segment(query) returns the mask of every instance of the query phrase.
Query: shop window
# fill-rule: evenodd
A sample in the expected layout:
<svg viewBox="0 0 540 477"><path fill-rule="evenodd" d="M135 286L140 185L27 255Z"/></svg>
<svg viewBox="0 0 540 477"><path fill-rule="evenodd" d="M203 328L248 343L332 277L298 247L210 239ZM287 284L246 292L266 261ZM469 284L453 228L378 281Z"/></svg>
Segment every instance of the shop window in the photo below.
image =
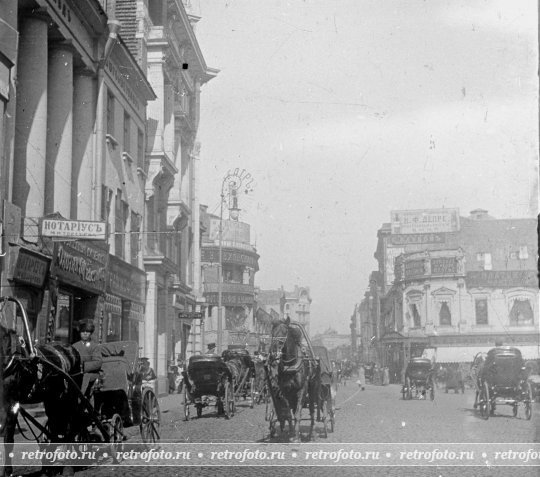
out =
<svg viewBox="0 0 540 477"><path fill-rule="evenodd" d="M448 304L448 302L444 301L441 303L441 307L439 313L439 322L441 326L451 326L451 313L450 308Z"/></svg>
<svg viewBox="0 0 540 477"><path fill-rule="evenodd" d="M480 299L475 299L475 309L476 321L476 325L488 325L488 312L487 299L482 298Z"/></svg>
<svg viewBox="0 0 540 477"><path fill-rule="evenodd" d="M510 325L515 326L523 326L532 325L534 317L532 308L529 300L525 298L521 299L517 298L519 299L514 300L512 307L510 311Z"/></svg>

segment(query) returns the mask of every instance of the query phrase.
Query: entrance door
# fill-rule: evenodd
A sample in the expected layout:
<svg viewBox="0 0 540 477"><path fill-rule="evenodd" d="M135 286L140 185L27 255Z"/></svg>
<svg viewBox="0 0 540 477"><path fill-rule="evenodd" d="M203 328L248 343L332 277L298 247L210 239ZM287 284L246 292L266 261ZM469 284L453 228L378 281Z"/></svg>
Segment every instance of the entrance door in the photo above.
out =
<svg viewBox="0 0 540 477"><path fill-rule="evenodd" d="M59 290L57 297L56 313L55 320L55 328L54 341L58 341L66 345L71 343L72 333L71 326L73 315L73 295L63 290Z"/></svg>

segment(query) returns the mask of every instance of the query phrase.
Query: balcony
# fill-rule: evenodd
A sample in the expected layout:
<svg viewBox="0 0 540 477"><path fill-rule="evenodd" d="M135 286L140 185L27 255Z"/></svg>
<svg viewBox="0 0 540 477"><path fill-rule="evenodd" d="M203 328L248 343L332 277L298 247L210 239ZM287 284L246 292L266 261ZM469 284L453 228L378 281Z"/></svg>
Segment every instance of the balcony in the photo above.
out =
<svg viewBox="0 0 540 477"><path fill-rule="evenodd" d="M225 293L253 294L254 294L254 287L253 285L237 283L228 283L224 282L226 283L222 283L222 292ZM205 293L218 293L218 283L206 283L204 289Z"/></svg>

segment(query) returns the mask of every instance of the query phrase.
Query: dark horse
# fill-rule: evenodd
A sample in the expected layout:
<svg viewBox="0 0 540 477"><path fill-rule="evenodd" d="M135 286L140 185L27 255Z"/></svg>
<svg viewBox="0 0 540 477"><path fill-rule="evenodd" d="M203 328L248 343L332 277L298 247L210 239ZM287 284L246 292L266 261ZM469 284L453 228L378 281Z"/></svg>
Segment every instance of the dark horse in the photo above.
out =
<svg viewBox="0 0 540 477"><path fill-rule="evenodd" d="M315 405L318 398L318 382L316 378L316 367L314 359L308 355L307 350L301 344L302 334L300 328L291 324L289 318L274 322L272 328L272 337L267 365L269 385L281 431L283 431L286 420L289 424L289 433L293 435L293 440L297 442L300 440L300 428L301 414L304 403L308 402L311 421L309 437L311 438L315 420Z"/></svg>
<svg viewBox="0 0 540 477"><path fill-rule="evenodd" d="M58 344L44 344L33 346L20 337L15 332L0 325L0 354L3 360L2 367L2 383L1 390L2 404L0 408L1 431L4 438L6 462L5 467L0 469L0 475L10 474L12 471L9 453L13 447L15 430L20 409L20 404L43 403L47 419L47 433L41 439L57 442L75 442L87 425L79 408L80 404L79 394L73 388L82 384L82 372L81 357L76 349ZM64 475L73 475L73 468L67 465L64 469Z"/></svg>
<svg viewBox="0 0 540 477"><path fill-rule="evenodd" d="M234 389L232 390L236 394L242 394L245 399L247 395L247 386L250 382L251 378L255 376L255 370L254 365L247 351L224 350L222 354L222 357L232 376ZM254 405L253 399L249 405L252 409Z"/></svg>

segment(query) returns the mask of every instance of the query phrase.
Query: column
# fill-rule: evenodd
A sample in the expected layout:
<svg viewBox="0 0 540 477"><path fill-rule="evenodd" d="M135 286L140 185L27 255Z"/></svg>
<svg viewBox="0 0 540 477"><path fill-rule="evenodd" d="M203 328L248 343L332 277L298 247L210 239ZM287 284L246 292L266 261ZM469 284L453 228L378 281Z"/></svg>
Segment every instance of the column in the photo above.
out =
<svg viewBox="0 0 540 477"><path fill-rule="evenodd" d="M94 220L92 212L92 199L94 146L93 142L94 138L93 131L96 114L97 99L96 82L93 73L87 70L79 69L75 71L73 85L74 90L73 99L73 149L72 172L71 212L73 217L80 220Z"/></svg>
<svg viewBox="0 0 540 477"><path fill-rule="evenodd" d="M163 100L164 102L163 109L164 117L163 134L164 152L168 154L170 159L175 163L176 167L180 170L181 165L176 162L176 158L174 157L175 149L175 129L174 106L174 97L172 84L168 81L164 86L164 96Z"/></svg>
<svg viewBox="0 0 540 477"><path fill-rule="evenodd" d="M70 45L66 43L54 43L49 52L48 89L48 109L47 122L48 126L46 164L45 205L45 215L57 211L67 218L71 218L71 206L73 135L73 51Z"/></svg>
<svg viewBox="0 0 540 477"><path fill-rule="evenodd" d="M14 146L13 189L13 203L22 208L22 216L33 217L41 217L44 213L46 149L47 127L47 68L48 54L47 50L48 34L48 25L46 19L33 17L23 19L20 29L19 60L17 67L17 89L16 130Z"/></svg>
<svg viewBox="0 0 540 477"><path fill-rule="evenodd" d="M431 302L430 295L430 284L425 283L423 287L424 291L425 299L425 331L426 335L433 334L434 330L434 326L430 311L430 306Z"/></svg>
<svg viewBox="0 0 540 477"><path fill-rule="evenodd" d="M157 342L157 316L158 310L157 295L156 272L146 272L147 287L145 311L145 317L144 326L140 328L143 330L143 336L140 336L140 343L144 343L143 355L149 358L151 365L156 372L157 354L156 344Z"/></svg>

